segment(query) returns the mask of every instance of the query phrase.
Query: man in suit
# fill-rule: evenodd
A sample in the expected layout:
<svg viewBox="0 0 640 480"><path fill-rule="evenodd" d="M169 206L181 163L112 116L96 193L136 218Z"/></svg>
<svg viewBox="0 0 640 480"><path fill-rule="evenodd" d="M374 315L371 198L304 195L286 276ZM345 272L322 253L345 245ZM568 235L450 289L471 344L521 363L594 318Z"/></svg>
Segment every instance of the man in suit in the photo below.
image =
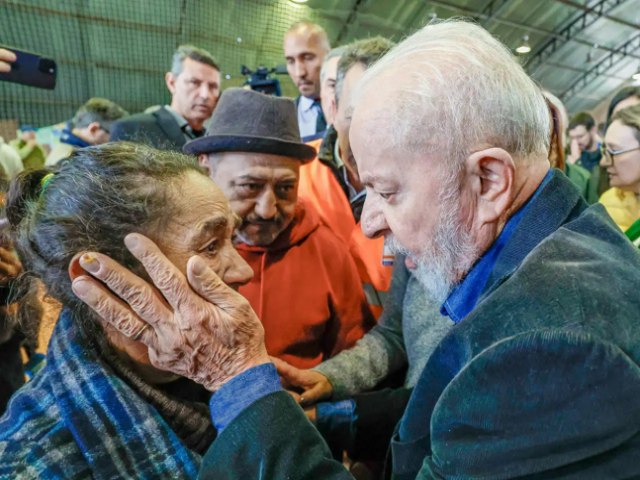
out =
<svg viewBox="0 0 640 480"><path fill-rule="evenodd" d="M363 229L368 236L385 235L428 292L442 303L441 312L454 323L428 357L392 440L390 470L396 479L431 478L640 478L640 325L636 318L640 307L640 254L616 227L600 205L588 206L567 178L548 164L550 119L542 93L506 48L478 25L459 21L432 23L405 40L365 73L356 92L350 133L352 148L367 195L362 216ZM73 286L77 294L112 325L149 346L154 365L189 376L213 391L210 407L219 436L203 459L201 478L231 479L250 478L329 479L350 478L340 463L332 460L327 447L291 397L283 389L266 353L258 320L238 294L229 289L196 256L190 260L186 279L177 275L161 252L147 239L136 235L128 244L160 291L106 259L91 268L97 280L86 275Z"/></svg>
<svg viewBox="0 0 640 480"><path fill-rule="evenodd" d="M297 108L300 131L300 135L303 141L309 141L322 135L327 125L322 109L320 98L320 73L324 58L330 49L330 44L326 33L321 26L307 22L300 22L293 25L286 33L284 39L284 52L288 73L301 94L295 99Z"/></svg>
<svg viewBox="0 0 640 480"><path fill-rule="evenodd" d="M144 143L162 149L181 151L186 142L203 135L205 128L204 124L211 116L218 100L221 82L220 69L216 61L209 52L191 45L181 45L174 54L171 71L165 74L165 82L172 96L171 104L143 113L131 116L113 124L110 141L120 141L124 140Z"/></svg>

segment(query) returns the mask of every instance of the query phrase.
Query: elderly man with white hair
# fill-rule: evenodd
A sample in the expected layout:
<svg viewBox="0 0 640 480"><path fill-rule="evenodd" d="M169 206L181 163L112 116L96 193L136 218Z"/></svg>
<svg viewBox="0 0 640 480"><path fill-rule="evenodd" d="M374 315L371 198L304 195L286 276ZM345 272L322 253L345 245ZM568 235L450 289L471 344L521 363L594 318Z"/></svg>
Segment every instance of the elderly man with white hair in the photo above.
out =
<svg viewBox="0 0 640 480"><path fill-rule="evenodd" d="M549 118L543 95L506 48L477 25L456 21L429 25L399 44L364 75L355 100L350 136L360 176L368 192L361 223L367 236L383 235L408 258L408 264L454 324L428 358L391 443L391 467L393 478L638 478L640 474L640 326L640 254L617 229L601 206L588 206L563 173L551 170L547 159ZM188 376L212 390L211 415L220 434L203 461L201 477L221 479L274 478L307 479L350 478L340 463L333 461L327 448L295 402L280 386L277 374L265 352L261 324L241 297L226 287L196 256L189 261L186 279L177 273L151 241L141 240L130 249L142 262L159 290L106 260L93 278L88 273L73 282L78 295L124 334L139 334L156 366Z"/></svg>

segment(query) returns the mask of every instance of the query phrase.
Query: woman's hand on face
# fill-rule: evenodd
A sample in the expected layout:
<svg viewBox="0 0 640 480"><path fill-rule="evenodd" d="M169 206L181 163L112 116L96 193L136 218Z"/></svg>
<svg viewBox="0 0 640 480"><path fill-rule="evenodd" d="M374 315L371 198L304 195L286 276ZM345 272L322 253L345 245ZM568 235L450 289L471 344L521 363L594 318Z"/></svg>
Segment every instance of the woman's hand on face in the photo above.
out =
<svg viewBox="0 0 640 480"><path fill-rule="evenodd" d="M125 239L126 247L144 266L155 287L104 255L97 253L86 253L80 257L80 265L88 274L76 278L72 285L75 294L103 319L123 334L147 345L150 359L154 366L187 377L201 384L211 391L215 391L233 377L254 366L270 362L264 343L263 327L246 299L229 287L198 257L192 257L187 264L187 278L168 260L151 240L139 234L130 234Z"/></svg>

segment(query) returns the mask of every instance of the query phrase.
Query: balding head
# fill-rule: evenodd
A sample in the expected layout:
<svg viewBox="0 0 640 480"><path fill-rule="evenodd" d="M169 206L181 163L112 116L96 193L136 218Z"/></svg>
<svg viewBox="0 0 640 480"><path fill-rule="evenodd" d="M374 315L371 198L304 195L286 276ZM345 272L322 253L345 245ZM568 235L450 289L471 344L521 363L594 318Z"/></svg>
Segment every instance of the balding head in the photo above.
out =
<svg viewBox="0 0 640 480"><path fill-rule="evenodd" d="M289 75L298 88L301 95L313 99L319 98L320 92L320 71L324 57L330 49L330 44L326 32L319 25L307 22L300 22L293 25L286 33L284 39L284 51Z"/></svg>
<svg viewBox="0 0 640 480"><path fill-rule="evenodd" d="M360 223L367 236L387 235L398 252L406 253L417 267L415 273L425 287L441 300L493 243L510 217L531 197L549 169L547 157L550 127L547 106L539 89L527 75L508 49L481 27L463 21L449 21L428 25L398 45L366 71L352 97L353 113L349 137L361 180L368 191Z"/></svg>

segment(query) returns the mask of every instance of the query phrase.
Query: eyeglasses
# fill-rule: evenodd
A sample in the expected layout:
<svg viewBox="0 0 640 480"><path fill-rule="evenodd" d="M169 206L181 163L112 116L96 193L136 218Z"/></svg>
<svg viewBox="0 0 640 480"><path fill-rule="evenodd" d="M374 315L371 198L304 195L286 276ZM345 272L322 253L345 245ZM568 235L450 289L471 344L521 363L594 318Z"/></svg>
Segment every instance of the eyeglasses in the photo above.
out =
<svg viewBox="0 0 640 480"><path fill-rule="evenodd" d="M603 143L601 146L601 152L603 156L606 160L608 164L613 165L615 156L634 151L640 150L640 146L628 149L622 150L611 150Z"/></svg>

